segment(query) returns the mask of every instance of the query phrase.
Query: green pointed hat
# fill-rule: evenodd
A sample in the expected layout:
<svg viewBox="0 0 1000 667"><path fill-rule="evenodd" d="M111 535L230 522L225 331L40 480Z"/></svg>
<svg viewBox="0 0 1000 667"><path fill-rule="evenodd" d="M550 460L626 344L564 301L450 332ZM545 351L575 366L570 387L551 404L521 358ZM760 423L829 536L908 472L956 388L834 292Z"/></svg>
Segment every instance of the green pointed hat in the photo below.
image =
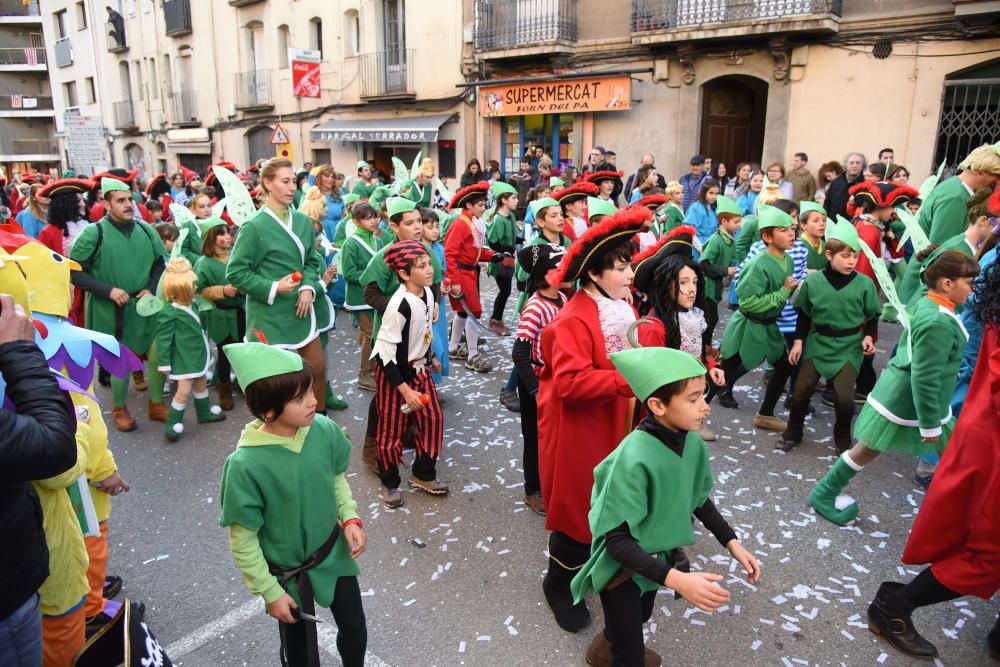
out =
<svg viewBox="0 0 1000 667"><path fill-rule="evenodd" d="M120 180L113 178L103 177L101 180L101 192L103 196L112 191L122 191L129 192L131 188L127 184Z"/></svg>
<svg viewBox="0 0 1000 667"><path fill-rule="evenodd" d="M554 176L550 177L549 184L549 188L553 189L557 187L564 187L565 183L563 179Z"/></svg>
<svg viewBox="0 0 1000 667"><path fill-rule="evenodd" d="M812 201L801 201L799 208L799 216L802 220L808 212L815 211L827 216L827 213L824 207L817 203Z"/></svg>
<svg viewBox="0 0 1000 667"><path fill-rule="evenodd" d="M827 237L827 241L836 239L844 243L855 252L860 252L861 248L859 235L855 226L845 219L840 219L836 224L832 226L832 230Z"/></svg>
<svg viewBox="0 0 1000 667"><path fill-rule="evenodd" d="M726 214L743 217L743 212L739 205L732 199L723 195L718 195L716 202L716 214Z"/></svg>
<svg viewBox="0 0 1000 667"><path fill-rule="evenodd" d="M537 218L539 210L552 206L559 207L559 203L554 199L550 197L546 197L541 199L533 201L529 204L529 208L533 215Z"/></svg>
<svg viewBox="0 0 1000 667"><path fill-rule="evenodd" d="M386 200L387 214L390 218L397 214L409 212L416 209L416 203L404 197L390 197Z"/></svg>
<svg viewBox="0 0 1000 667"><path fill-rule="evenodd" d="M674 382L704 375L707 371L700 361L690 354L676 349L656 346L622 350L611 354L611 361L632 389L638 399L644 402L658 389Z"/></svg>
<svg viewBox="0 0 1000 667"><path fill-rule="evenodd" d="M238 382L244 390L258 380L282 374L297 372L303 369L302 357L298 354L284 349L270 346L263 343L252 342L224 345L224 350L237 376Z"/></svg>
<svg viewBox="0 0 1000 667"><path fill-rule="evenodd" d="M389 198L391 191L389 187L384 185L380 185L374 189L368 201L374 206L378 206Z"/></svg>
<svg viewBox="0 0 1000 667"><path fill-rule="evenodd" d="M491 192L493 197L496 198L504 194L517 194L517 191L514 187L507 183L502 181L495 181L491 186Z"/></svg>
<svg viewBox="0 0 1000 667"><path fill-rule="evenodd" d="M211 229L217 226L228 224L221 217L213 216L197 222L199 233L203 236Z"/></svg>
<svg viewBox="0 0 1000 667"><path fill-rule="evenodd" d="M758 210L758 229L762 229L774 227L783 228L787 228L791 227L794 221L790 215L775 207L767 205L761 205Z"/></svg>
<svg viewBox="0 0 1000 667"><path fill-rule="evenodd" d="M366 167L367 167L371 166L366 161L362 160L357 162L357 169L360 170Z"/></svg>
<svg viewBox="0 0 1000 667"><path fill-rule="evenodd" d="M619 211L612 201L588 196L587 199L587 206L588 220L598 215L613 215Z"/></svg>
<svg viewBox="0 0 1000 667"><path fill-rule="evenodd" d="M344 195L342 199L344 207L349 206L351 204L360 200L361 196L352 192L351 194Z"/></svg>

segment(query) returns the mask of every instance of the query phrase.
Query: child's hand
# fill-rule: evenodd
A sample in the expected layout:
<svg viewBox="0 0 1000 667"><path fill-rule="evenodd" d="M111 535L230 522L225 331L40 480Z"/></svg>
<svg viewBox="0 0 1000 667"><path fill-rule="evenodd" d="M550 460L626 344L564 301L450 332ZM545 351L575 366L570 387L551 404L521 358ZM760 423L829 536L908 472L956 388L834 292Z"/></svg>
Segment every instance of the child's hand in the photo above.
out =
<svg viewBox="0 0 1000 667"><path fill-rule="evenodd" d="M297 288L300 282L293 279L293 274L289 274L278 281L276 291L280 294L289 294Z"/></svg>
<svg viewBox="0 0 1000 667"><path fill-rule="evenodd" d="M865 336L862 341L861 345L865 356L870 356L875 354L876 350L875 345L871 336Z"/></svg>
<svg viewBox="0 0 1000 667"><path fill-rule="evenodd" d="M230 284L223 285L223 292L225 297L234 297L239 293L237 288Z"/></svg>
<svg viewBox="0 0 1000 667"><path fill-rule="evenodd" d="M272 603L266 605L266 610L269 615L278 620L285 623L295 623L299 621L292 615L292 610L298 608L291 596L286 593Z"/></svg>
<svg viewBox="0 0 1000 667"><path fill-rule="evenodd" d="M99 482L98 488L102 491L112 496L116 496L120 493L129 491L131 486L116 472L107 478Z"/></svg>
<svg viewBox="0 0 1000 667"><path fill-rule="evenodd" d="M797 338L788 354L788 360L790 364L797 365L801 358L803 345L801 340Z"/></svg>
<svg viewBox="0 0 1000 667"><path fill-rule="evenodd" d="M332 263L325 271L323 275L324 282L329 283L335 279L337 275L337 267L335 263Z"/></svg>
<svg viewBox="0 0 1000 667"><path fill-rule="evenodd" d="M709 370L708 374L710 379L715 385L720 386L725 385L725 376L724 372L720 366L717 366Z"/></svg>
<svg viewBox="0 0 1000 667"><path fill-rule="evenodd" d="M343 527L343 532L344 536L347 540L351 550L350 555L352 559L355 559L363 553L366 549L366 536L361 526L356 523L351 523Z"/></svg>
<svg viewBox="0 0 1000 667"><path fill-rule="evenodd" d="M416 413L424 408L424 404L421 400L421 394L413 389L408 384L404 383L398 386L398 388L405 402L410 408L412 413Z"/></svg>
<svg viewBox="0 0 1000 667"><path fill-rule="evenodd" d="M442 373L442 365L440 361L435 357L431 362L431 368L433 373Z"/></svg>
<svg viewBox="0 0 1000 667"><path fill-rule="evenodd" d="M784 282L784 288L790 290L797 284L793 276L787 276Z"/></svg>
<svg viewBox="0 0 1000 667"><path fill-rule="evenodd" d="M733 539L728 543L727 547L732 555L744 568L747 573L747 582L753 584L758 581L761 573L760 565L756 558L737 540Z"/></svg>
<svg viewBox="0 0 1000 667"><path fill-rule="evenodd" d="M728 276L733 277L736 273L736 267L729 267L728 270Z"/></svg>
<svg viewBox="0 0 1000 667"><path fill-rule="evenodd" d="M309 314L309 310L313 302L313 292L307 289L305 290L301 290L298 294L298 299L296 305L296 317L303 318Z"/></svg>
<svg viewBox="0 0 1000 667"><path fill-rule="evenodd" d="M674 590L695 607L707 612L712 612L729 600L729 592L712 582L723 581L723 576L702 572L683 573L671 567L664 584Z"/></svg>

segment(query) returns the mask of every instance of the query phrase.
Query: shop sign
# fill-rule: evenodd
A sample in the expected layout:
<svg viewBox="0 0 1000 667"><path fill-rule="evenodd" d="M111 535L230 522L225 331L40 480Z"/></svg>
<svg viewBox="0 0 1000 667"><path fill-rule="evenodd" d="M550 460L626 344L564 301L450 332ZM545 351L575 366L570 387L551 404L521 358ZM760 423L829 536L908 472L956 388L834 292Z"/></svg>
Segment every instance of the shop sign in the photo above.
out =
<svg viewBox="0 0 1000 667"><path fill-rule="evenodd" d="M341 131L326 130L314 133L312 140L326 142L414 142L422 143L435 142L438 135L438 131L405 131L383 130L347 130Z"/></svg>
<svg viewBox="0 0 1000 667"><path fill-rule="evenodd" d="M319 98L321 93L320 76L320 70L321 52L317 50L305 50L289 48L289 57L292 74L293 96L301 97Z"/></svg>
<svg viewBox="0 0 1000 667"><path fill-rule="evenodd" d="M480 116L485 117L495 117L558 113L573 113L630 110L630 91L631 79L627 74L619 76L592 78L556 79L527 83L480 87Z"/></svg>

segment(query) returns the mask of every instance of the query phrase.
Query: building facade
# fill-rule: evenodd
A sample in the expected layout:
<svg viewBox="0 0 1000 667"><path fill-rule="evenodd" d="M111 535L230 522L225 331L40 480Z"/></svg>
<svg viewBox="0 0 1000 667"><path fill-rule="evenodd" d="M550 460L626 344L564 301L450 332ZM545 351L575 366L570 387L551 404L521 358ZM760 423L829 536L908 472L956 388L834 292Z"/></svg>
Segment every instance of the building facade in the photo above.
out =
<svg viewBox="0 0 1000 667"><path fill-rule="evenodd" d="M350 176L358 159L370 160L386 172L392 172L391 156L400 156L408 165L418 152L435 160L444 176L456 176L456 160L470 150L476 110L457 85L462 82L463 17L461 3L443 3L432 12L417 12L417 2L404 0L298 0L294 2L266 0L42 0L41 7L50 52L61 12L70 17L70 38L76 51L91 54L53 72L53 84L57 88L73 81L79 89L90 76L97 81L93 105L56 94L55 112L65 161L73 163L73 153L66 154L67 133L62 121L66 110L102 118L107 164L140 170L145 178L183 166L204 173L209 164L227 159L242 168L278 153L271 140L278 123L288 139L285 149L295 162L331 163ZM303 96L293 95L294 50L306 51L318 61L319 74L299 85Z"/></svg>
<svg viewBox="0 0 1000 667"><path fill-rule="evenodd" d="M41 11L37 0L0 0L0 161L8 181L13 174L36 172L55 172L60 164L60 156L53 137L55 129L53 122L55 111L49 81L49 68L73 56L64 42L57 41L51 52L47 52L43 38ZM86 93L81 90L72 92L78 95Z"/></svg>
<svg viewBox="0 0 1000 667"><path fill-rule="evenodd" d="M654 152L659 169L670 179L687 171L689 158L698 152L727 163L781 161L787 165L796 151L809 154L813 171L825 160L842 160L846 151L860 151L873 158L881 147L894 147L896 160L920 178L942 162L955 166L973 146L1000 140L1000 16L996 2L967 0L887 0L875 3L858 0L632 0L611 5L597 0L463 0L475 46L465 62L466 77L478 100L476 138L486 158L496 158L509 173L528 147L540 146L555 159L582 165L595 144L616 150L620 168L630 173L643 153Z"/></svg>

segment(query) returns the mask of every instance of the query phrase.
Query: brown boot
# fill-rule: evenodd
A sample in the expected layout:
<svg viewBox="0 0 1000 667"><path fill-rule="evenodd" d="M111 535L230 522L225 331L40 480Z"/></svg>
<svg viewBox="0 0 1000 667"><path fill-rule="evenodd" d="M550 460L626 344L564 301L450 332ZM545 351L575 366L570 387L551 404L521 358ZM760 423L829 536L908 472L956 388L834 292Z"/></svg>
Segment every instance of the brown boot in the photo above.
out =
<svg viewBox="0 0 1000 667"><path fill-rule="evenodd" d="M126 407L114 407L112 411L112 417L115 428L121 432L129 432L135 430L137 426L135 419L130 415Z"/></svg>
<svg viewBox="0 0 1000 667"><path fill-rule="evenodd" d="M133 379L134 389L139 392L146 391L148 388L144 375L143 371L134 371L132 375Z"/></svg>
<svg viewBox="0 0 1000 667"><path fill-rule="evenodd" d="M166 422L167 420L168 412L166 406L161 402L157 403L152 401L148 401L147 408L147 415L149 420L152 421Z"/></svg>
<svg viewBox="0 0 1000 667"><path fill-rule="evenodd" d="M233 392L232 382L226 382L224 383L219 383L219 405L223 411L230 411L234 409Z"/></svg>
<svg viewBox="0 0 1000 667"><path fill-rule="evenodd" d="M586 654L586 660L588 664L597 667L608 667L612 664L611 647L610 641L606 638L603 629L593 639L587 649ZM660 667L662 660L661 656L651 649L645 646L644 651L644 667Z"/></svg>
<svg viewBox="0 0 1000 667"><path fill-rule="evenodd" d="M374 473L378 476L379 472L376 455L376 440L374 437L366 435L363 447L362 459Z"/></svg>

